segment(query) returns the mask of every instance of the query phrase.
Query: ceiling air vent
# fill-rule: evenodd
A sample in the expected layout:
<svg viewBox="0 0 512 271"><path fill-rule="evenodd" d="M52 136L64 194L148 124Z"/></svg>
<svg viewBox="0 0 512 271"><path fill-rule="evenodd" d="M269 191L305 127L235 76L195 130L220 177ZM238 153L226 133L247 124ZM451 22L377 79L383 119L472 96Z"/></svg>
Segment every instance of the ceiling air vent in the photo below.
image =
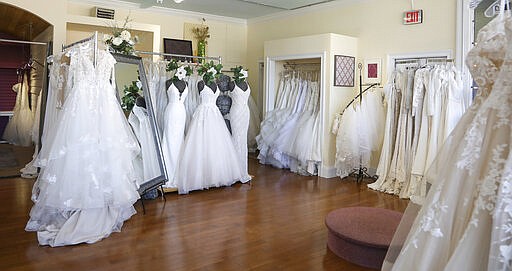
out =
<svg viewBox="0 0 512 271"><path fill-rule="evenodd" d="M96 17L101 18L114 20L114 16L115 10L111 9L96 7L94 9L94 13Z"/></svg>

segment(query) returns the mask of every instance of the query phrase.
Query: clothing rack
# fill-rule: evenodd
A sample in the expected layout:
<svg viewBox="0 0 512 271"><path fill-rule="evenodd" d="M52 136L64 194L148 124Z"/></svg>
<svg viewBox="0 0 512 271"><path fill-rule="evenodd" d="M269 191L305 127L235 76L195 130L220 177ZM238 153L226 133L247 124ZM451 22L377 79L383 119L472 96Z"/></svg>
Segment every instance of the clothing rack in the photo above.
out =
<svg viewBox="0 0 512 271"><path fill-rule="evenodd" d="M287 62L282 66L286 69L296 69L297 66L314 67L314 68L319 67L320 67L321 63L317 62L303 62L297 63Z"/></svg>
<svg viewBox="0 0 512 271"><path fill-rule="evenodd" d="M179 54L163 53L158 52L140 51L136 51L134 52L140 54L153 55L164 56L177 57L195 59L212 60L220 62L218 63L221 64L222 64L222 57L220 56L203 56L205 57L199 56L183 55Z"/></svg>
<svg viewBox="0 0 512 271"><path fill-rule="evenodd" d="M420 57L410 58L396 59L395 61L395 67L397 66L396 65L407 64L417 64L420 66L427 65L430 63L435 63L439 62L444 63L452 63L455 61L452 59L450 59L444 56L440 56L438 57Z"/></svg>
<svg viewBox="0 0 512 271"><path fill-rule="evenodd" d="M342 116L345 111L345 110L349 108L350 106L351 105L366 92L376 86L380 85L380 83L373 83L363 90L350 101L340 114ZM360 100L361 102L361 99Z"/></svg>
<svg viewBox="0 0 512 271"><path fill-rule="evenodd" d="M373 179L374 180L378 179L378 176L370 176L368 173L368 168L362 166L362 156L360 156L360 163L359 168L356 168L348 175L357 178L356 182L358 183L362 182L365 178ZM380 85L377 83L373 84L368 87L363 91L362 76L362 71L363 67L362 63L358 63L359 75L359 93L349 104L345 109L352 103L359 98L360 105L362 105L362 94L376 85Z"/></svg>
<svg viewBox="0 0 512 271"><path fill-rule="evenodd" d="M98 31L95 31L93 35L90 37L74 42L68 45L62 45L62 51L64 51L70 48L83 43L88 42L92 40L94 44L93 47L94 45L93 51L94 49L93 60L94 66L96 66L97 62L98 41Z"/></svg>
<svg viewBox="0 0 512 271"><path fill-rule="evenodd" d="M47 46L48 44L49 43L43 42L36 42L28 41L18 40L4 39L0 39L0 42L13 43L26 44L39 45L43 45Z"/></svg>
<svg viewBox="0 0 512 271"><path fill-rule="evenodd" d="M27 44L32 45L42 45L47 46L50 44L46 42L37 42L20 40L4 39L0 38L0 42L7 43ZM19 68L22 69L32 68L32 63L34 62L44 67L44 64L43 64L36 60L32 57L30 57L27 63L22 67Z"/></svg>

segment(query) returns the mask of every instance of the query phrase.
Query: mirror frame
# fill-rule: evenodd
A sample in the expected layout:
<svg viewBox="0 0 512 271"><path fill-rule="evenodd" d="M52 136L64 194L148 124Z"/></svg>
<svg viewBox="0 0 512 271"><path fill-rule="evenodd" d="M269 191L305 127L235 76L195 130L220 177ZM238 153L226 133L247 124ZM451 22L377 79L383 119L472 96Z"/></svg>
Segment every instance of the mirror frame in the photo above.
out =
<svg viewBox="0 0 512 271"><path fill-rule="evenodd" d="M150 93L146 74L143 63L142 58L138 56L127 55L115 53L112 53L115 59L118 63L122 63L133 64L138 65L139 75L142 86L143 96L146 101L146 105L155 143L155 147L157 150L158 159L161 175L155 177L150 180L144 180L145 182L141 184L138 190L139 194L142 195L149 191L150 191L163 185L167 182L168 179L166 169L164 162L161 144L159 131L157 127L152 100ZM115 67L114 70L115 73Z"/></svg>

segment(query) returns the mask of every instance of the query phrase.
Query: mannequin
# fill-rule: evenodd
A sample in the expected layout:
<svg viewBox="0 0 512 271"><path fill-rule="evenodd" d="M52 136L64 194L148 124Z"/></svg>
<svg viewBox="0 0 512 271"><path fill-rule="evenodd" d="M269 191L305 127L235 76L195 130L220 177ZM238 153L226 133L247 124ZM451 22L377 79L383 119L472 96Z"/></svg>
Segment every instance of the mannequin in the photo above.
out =
<svg viewBox="0 0 512 271"><path fill-rule="evenodd" d="M232 90L230 87L230 83L232 83L231 79L230 77L226 75L222 75L217 82L218 87L221 92L218 98L217 99L216 104L220 111L223 116L229 131L230 131L231 134L231 126L228 114L229 114L232 103L232 99L229 95L228 92Z"/></svg>
<svg viewBox="0 0 512 271"><path fill-rule="evenodd" d="M244 91L247 91L249 87L246 81L236 83L233 81L229 83L229 87L230 91L233 91L235 87L235 83L236 85L237 86Z"/></svg>
<svg viewBox="0 0 512 271"><path fill-rule="evenodd" d="M185 81L181 80L178 80L170 79L166 81L166 89L168 89L173 83L176 88L177 88L181 95L183 92L187 86L187 83Z"/></svg>
<svg viewBox="0 0 512 271"><path fill-rule="evenodd" d="M142 96L138 96L135 101L135 104L138 106L146 109L146 102L144 97Z"/></svg>
<svg viewBox="0 0 512 271"><path fill-rule="evenodd" d="M213 92L216 93L218 87L216 83L214 82L210 82L207 86L212 89ZM197 85L199 90L200 93L204 88L205 84L204 81L199 81Z"/></svg>

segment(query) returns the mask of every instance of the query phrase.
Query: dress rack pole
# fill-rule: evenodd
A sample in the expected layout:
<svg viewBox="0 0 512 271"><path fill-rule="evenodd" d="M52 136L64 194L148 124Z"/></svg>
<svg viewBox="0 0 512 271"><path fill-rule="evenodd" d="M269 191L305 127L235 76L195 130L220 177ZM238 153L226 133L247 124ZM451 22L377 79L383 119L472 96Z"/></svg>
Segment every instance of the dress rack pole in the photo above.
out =
<svg viewBox="0 0 512 271"><path fill-rule="evenodd" d="M204 56L206 57L198 56L184 55L178 54L164 53L156 52L142 51L138 51L138 50L134 52L139 54L154 55L166 56L177 57L187 58L198 59L204 59L215 60L222 64L222 57L218 56L212 57L214 56Z"/></svg>
<svg viewBox="0 0 512 271"><path fill-rule="evenodd" d="M15 43L26 44L39 45L43 45L47 46L48 44L49 43L43 42L38 42L26 41L18 40L4 39L0 39L0 42Z"/></svg>

